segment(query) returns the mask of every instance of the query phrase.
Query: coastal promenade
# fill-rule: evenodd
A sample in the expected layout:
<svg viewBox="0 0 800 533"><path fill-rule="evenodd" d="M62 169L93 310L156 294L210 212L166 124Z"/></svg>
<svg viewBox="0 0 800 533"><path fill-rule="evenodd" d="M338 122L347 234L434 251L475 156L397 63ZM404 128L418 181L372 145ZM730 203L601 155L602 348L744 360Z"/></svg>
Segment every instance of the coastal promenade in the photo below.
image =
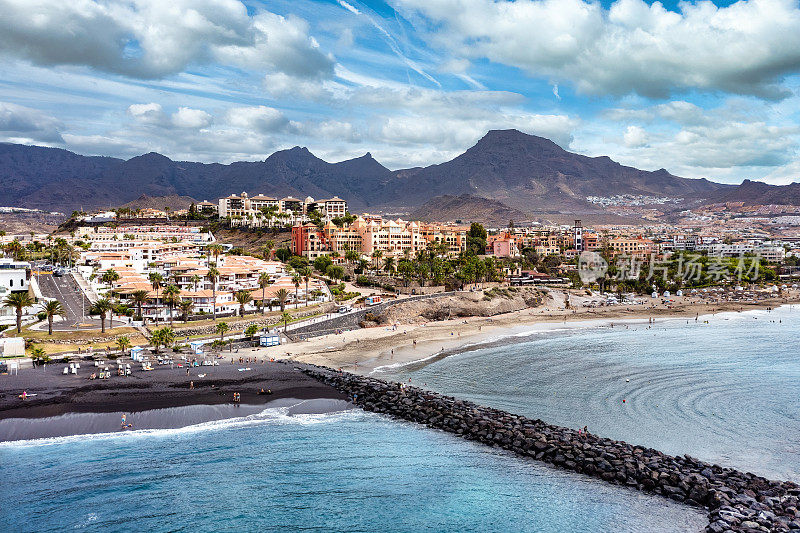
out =
<svg viewBox="0 0 800 533"><path fill-rule="evenodd" d="M662 495L672 500L708 509L709 523L704 531L712 533L785 531L800 530L800 486L791 482L774 481L752 474L707 463L688 456L670 456L656 450L600 437L449 397L414 387L311 365L302 368L305 373L348 395L355 404L364 409L450 432L465 438L501 448L563 468L643 491Z"/></svg>

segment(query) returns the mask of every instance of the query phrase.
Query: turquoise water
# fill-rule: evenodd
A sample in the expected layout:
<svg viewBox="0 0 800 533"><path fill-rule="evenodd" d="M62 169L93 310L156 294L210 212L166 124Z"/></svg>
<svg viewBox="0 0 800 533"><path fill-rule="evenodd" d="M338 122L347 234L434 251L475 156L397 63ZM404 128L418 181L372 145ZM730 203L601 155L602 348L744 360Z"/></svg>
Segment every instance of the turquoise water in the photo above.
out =
<svg viewBox="0 0 800 533"><path fill-rule="evenodd" d="M287 416L281 408L235 420L211 422L184 428L35 440L0 444L0 499L5 507L0 515L0 531L298 531L428 531L644 532L700 531L705 523L704 513L655 497L557 470L443 433L389 420L357 410L331 414Z"/></svg>
<svg viewBox="0 0 800 533"><path fill-rule="evenodd" d="M555 325L559 332L531 328L515 330L515 337L497 340L426 365L418 364L378 371L380 377L426 384L427 388L576 429L585 426L597 434L655 448L676 455L685 454L775 478L800 481L800 352L798 346L800 327L800 307L764 311L720 314L703 320L659 320L652 327L645 323L618 323L613 327Z"/></svg>

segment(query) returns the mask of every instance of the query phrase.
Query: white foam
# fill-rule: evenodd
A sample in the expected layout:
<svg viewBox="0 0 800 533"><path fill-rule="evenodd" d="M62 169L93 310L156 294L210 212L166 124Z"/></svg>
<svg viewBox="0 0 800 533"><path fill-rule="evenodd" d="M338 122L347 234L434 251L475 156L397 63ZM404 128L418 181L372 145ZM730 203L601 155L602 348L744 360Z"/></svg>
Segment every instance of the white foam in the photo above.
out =
<svg viewBox="0 0 800 533"><path fill-rule="evenodd" d="M117 431L105 433L86 434L0 442L0 449L4 448L57 445L89 440L96 440L156 438L200 433L205 432L245 428L254 426L272 424L288 424L304 426L327 423L332 423L344 420L356 419L363 416L364 412L358 409L349 409L340 411L324 413L292 413L296 409L310 400L303 400L289 405L267 408L259 413L241 417L210 421L178 428L158 429L146 429L126 431Z"/></svg>

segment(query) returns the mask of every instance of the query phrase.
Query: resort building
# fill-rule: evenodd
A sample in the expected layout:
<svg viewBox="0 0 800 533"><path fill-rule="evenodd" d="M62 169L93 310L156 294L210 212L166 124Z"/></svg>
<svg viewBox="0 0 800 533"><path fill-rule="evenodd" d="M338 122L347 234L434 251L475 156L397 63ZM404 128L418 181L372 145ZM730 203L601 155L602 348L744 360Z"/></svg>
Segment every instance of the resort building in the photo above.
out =
<svg viewBox="0 0 800 533"><path fill-rule="evenodd" d="M641 236L634 237L636 238L622 237L613 238L609 240L609 244L615 256L619 254L627 256L639 257L643 258L651 255L655 251L654 242Z"/></svg>
<svg viewBox="0 0 800 533"><path fill-rule="evenodd" d="M231 195L218 200L218 213L221 218L230 218L232 224L253 227L271 227L278 224L290 223L294 224L306 222L312 212L317 212L322 220L327 222L338 217L344 217L347 213L347 203L343 199L336 197L320 200L315 200L310 196L303 200L292 197L277 198L263 195L249 196L245 191L238 195Z"/></svg>
<svg viewBox="0 0 800 533"><path fill-rule="evenodd" d="M295 225L292 229L292 249L294 253L313 259L322 255L335 253L341 255L351 250L370 258L374 252L380 252L384 258L392 257L396 258L411 256L437 243L441 247L436 251L453 257L466 249L466 227L405 221L400 219L394 220L386 220L376 216L359 216L350 224L338 226L330 221L321 228L309 223Z"/></svg>

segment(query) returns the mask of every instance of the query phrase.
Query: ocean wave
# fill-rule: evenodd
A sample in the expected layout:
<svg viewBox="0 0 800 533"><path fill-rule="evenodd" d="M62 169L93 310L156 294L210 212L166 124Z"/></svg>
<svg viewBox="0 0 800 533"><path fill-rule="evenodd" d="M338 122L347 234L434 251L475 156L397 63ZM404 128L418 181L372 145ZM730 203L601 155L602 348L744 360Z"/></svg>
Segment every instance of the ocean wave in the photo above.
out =
<svg viewBox="0 0 800 533"><path fill-rule="evenodd" d="M118 424L122 413L75 413L40 419L6 419L0 422L7 424L3 435L15 435L8 431L14 424L23 426L16 434L19 438L0 442L0 449L4 448L26 446L49 446L85 440L133 439L172 436L204 432L243 428L256 425L275 424L309 425L335 422L360 416L363 412L357 409L348 402L341 400L312 399L308 400L278 401L280 405L261 408L256 412L243 416L222 418L184 425L177 419L175 427L144 427L136 422L149 415L163 423L187 408L168 408L128 414L128 421L132 421L137 429L79 432L54 436L38 436L29 434L27 438L19 432L56 424L60 427L75 427L75 422L82 419L92 421L98 417L111 418ZM207 411L221 406L189 406L188 407ZM242 406L242 408L257 406Z"/></svg>

